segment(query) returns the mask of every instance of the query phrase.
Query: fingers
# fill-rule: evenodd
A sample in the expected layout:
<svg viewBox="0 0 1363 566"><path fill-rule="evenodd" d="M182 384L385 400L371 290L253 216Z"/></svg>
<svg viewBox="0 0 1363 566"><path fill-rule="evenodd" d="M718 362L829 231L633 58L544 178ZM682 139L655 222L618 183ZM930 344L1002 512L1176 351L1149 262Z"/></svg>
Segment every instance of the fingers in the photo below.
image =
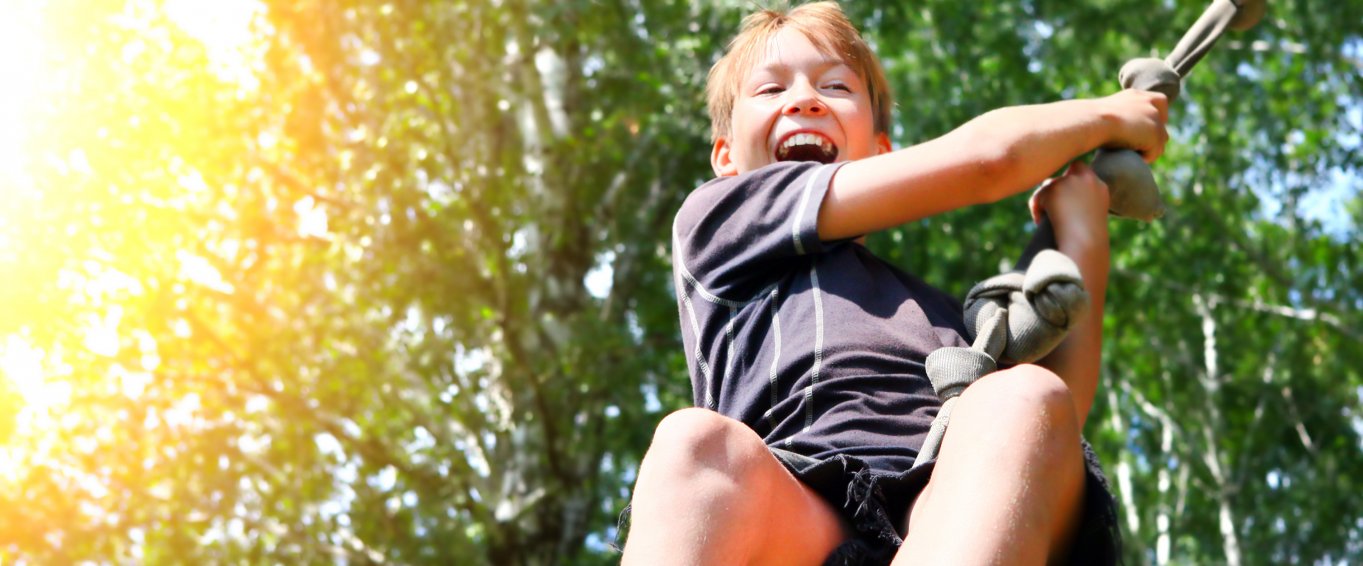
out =
<svg viewBox="0 0 1363 566"><path fill-rule="evenodd" d="M1162 156L1169 139L1167 128L1169 113L1169 102L1167 97L1162 93L1150 91L1137 91L1145 95L1145 102L1155 110L1153 129L1154 136L1153 144L1138 151L1146 163L1152 163Z"/></svg>
<svg viewBox="0 0 1363 566"><path fill-rule="evenodd" d="M1106 185L1084 160L1074 160L1061 175L1047 179L1035 190L1029 199L1028 206L1033 222L1039 225L1043 216L1048 212L1057 199L1075 199L1074 193L1099 193L1098 200L1102 201L1101 210L1106 211ZM1079 195L1081 199L1092 200L1093 196Z"/></svg>
<svg viewBox="0 0 1363 566"><path fill-rule="evenodd" d="M1145 149L1138 151L1147 164L1153 164L1164 152L1169 140L1169 136L1165 122L1159 122L1154 129L1154 144Z"/></svg>
<svg viewBox="0 0 1363 566"><path fill-rule="evenodd" d="M1153 96L1151 101L1157 110L1159 115L1159 124L1162 126L1168 124L1169 100L1163 93L1155 92L1150 92Z"/></svg>
<svg viewBox="0 0 1363 566"><path fill-rule="evenodd" d="M1088 163L1082 160L1077 160L1071 163L1065 175L1067 177L1072 177L1081 182L1082 185L1087 186L1092 190L1099 190L1106 191L1108 187L1105 182L1101 179Z"/></svg>
<svg viewBox="0 0 1363 566"><path fill-rule="evenodd" d="M1092 169L1081 159L1076 159L1070 163L1066 170L1065 175L1067 177L1071 177L1082 178L1086 175L1092 175Z"/></svg>
<svg viewBox="0 0 1363 566"><path fill-rule="evenodd" d="M1086 161L1076 160L1070 164L1063 174L1045 181L1034 193L1028 203L1035 222L1044 214L1057 212L1051 209L1057 206L1066 206L1077 200L1090 203L1106 212L1109 202L1109 192L1107 184L1102 180Z"/></svg>
<svg viewBox="0 0 1363 566"><path fill-rule="evenodd" d="M1054 182L1058 178L1048 178L1035 190L1029 199L1028 206L1034 224L1039 225L1045 209L1045 205L1044 201L1049 191L1047 190Z"/></svg>
<svg viewBox="0 0 1363 566"><path fill-rule="evenodd" d="M1157 142L1148 148L1138 151L1142 158L1147 164L1153 164L1163 154L1169 138L1166 128L1161 126L1157 128L1156 136Z"/></svg>

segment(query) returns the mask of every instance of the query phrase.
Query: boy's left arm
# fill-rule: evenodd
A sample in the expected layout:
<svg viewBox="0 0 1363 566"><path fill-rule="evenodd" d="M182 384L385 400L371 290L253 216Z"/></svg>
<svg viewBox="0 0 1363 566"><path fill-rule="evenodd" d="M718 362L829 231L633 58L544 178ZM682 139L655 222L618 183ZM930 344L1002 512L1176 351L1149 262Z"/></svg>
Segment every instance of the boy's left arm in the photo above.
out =
<svg viewBox="0 0 1363 566"><path fill-rule="evenodd" d="M1107 187L1085 163L1076 160L1063 175L1048 182L1033 195L1030 204L1034 218L1039 219L1042 212L1049 216L1055 230L1058 250L1075 261L1082 275L1085 288L1090 296L1091 306L1085 318L1073 327L1064 341L1051 353L1036 363L1053 371L1067 383L1072 395L1081 429L1085 422L1097 390L1101 363L1103 314L1109 267L1108 211L1109 199Z"/></svg>

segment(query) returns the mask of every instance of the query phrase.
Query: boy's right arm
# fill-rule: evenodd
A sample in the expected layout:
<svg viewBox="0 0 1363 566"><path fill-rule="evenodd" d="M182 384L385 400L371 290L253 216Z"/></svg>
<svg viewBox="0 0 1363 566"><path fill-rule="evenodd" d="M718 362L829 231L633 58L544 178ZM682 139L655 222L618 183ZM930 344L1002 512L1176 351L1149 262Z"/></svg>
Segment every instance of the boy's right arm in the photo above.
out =
<svg viewBox="0 0 1363 566"><path fill-rule="evenodd" d="M1032 188L1076 157L1103 146L1135 149L1150 163L1162 153L1166 142L1167 100L1161 93L1126 90L1104 98L1072 100L1040 105L1009 107L989 112L936 139L896 151L848 163L836 173L818 214L818 238L827 241L863 235L970 205L992 202Z"/></svg>

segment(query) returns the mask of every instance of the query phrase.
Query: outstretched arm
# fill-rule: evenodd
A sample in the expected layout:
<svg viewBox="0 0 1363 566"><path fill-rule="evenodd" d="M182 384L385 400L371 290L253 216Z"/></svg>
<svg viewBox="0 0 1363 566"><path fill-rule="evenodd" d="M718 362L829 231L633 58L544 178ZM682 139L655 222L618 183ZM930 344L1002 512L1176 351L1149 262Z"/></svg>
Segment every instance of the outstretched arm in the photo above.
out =
<svg viewBox="0 0 1363 566"><path fill-rule="evenodd" d="M1159 93L1126 90L1104 98L1072 100L1040 105L1012 107L991 111L932 141L850 163L838 171L820 209L818 224L819 238L829 240L858 236L974 204L993 202L1029 189L1074 158L1099 147L1121 147L1135 149L1151 162L1161 154L1167 137L1164 127L1167 117L1167 100Z"/></svg>
<svg viewBox="0 0 1363 566"><path fill-rule="evenodd" d="M1107 216L1109 196L1107 187L1085 163L1077 160L1063 175L1048 182L1036 192L1030 202L1034 219L1039 220L1042 212L1050 217L1055 231L1058 250L1073 260L1078 266L1091 301L1090 308L1084 318L1072 328L1063 342L1037 364L1052 370L1066 382L1073 398L1081 430L1090 410L1098 385L1101 361L1103 312L1109 267L1109 246Z"/></svg>

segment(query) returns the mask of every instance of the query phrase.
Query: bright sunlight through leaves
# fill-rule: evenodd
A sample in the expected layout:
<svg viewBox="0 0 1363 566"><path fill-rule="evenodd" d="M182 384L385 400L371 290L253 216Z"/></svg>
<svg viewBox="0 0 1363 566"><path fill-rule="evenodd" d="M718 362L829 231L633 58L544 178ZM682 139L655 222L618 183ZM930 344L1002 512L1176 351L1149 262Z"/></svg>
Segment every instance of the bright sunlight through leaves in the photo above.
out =
<svg viewBox="0 0 1363 566"><path fill-rule="evenodd" d="M165 166L186 171L176 176L178 187L149 187L141 193L126 191L96 177L87 156L87 144L107 143L118 134L101 119L80 123L80 116L52 116L47 97L66 97L70 107L97 106L96 98L104 93L94 83L109 69L92 68L90 44L80 50L64 25L87 14L72 14L72 4L52 1L0 0L0 78L0 223L0 293L13 303L0 302L0 462L0 481L14 482L41 464L61 469L62 463L42 460L55 444L68 441L70 415L80 411L84 389L110 388L132 400L139 397L157 363L155 341L145 332L120 331L120 307L111 297L140 294L139 283L124 272L144 268L128 251L103 240L97 231L84 243L80 225L65 209L71 206L98 228L102 210L158 199L172 201L193 190L183 179L201 179L198 172L183 164ZM144 55L152 49L176 53L176 34L201 47L203 60L193 80L215 80L248 90L256 89L261 55L253 38L253 24L264 9L258 0L167 0L124 3L122 11L104 16L146 41L130 41L117 59L150 79L157 70ZM165 134L146 126L147 109L130 100L116 112L133 135L112 144L138 161L164 141L156 137ZM114 362L107 375L73 375L63 356L115 358L128 345L143 354L130 369ZM78 336L72 351L45 351L35 346L33 335L64 332ZM184 250L180 270L188 281L212 280L216 272L193 254ZM80 328L58 327L54 310L84 311ZM56 280L56 295L35 288L32 282ZM172 232L152 229L150 238L169 238ZM72 179L83 177L88 186L80 190ZM65 298L56 305L42 303L52 296ZM210 113L212 108L191 108L191 113ZM108 7L92 3L91 13Z"/></svg>
<svg viewBox="0 0 1363 566"><path fill-rule="evenodd" d="M0 8L7 15L0 19L0 79L4 86L0 88L0 202L10 202L19 196L19 191L24 190L21 170L24 151L24 139L27 129L34 126L23 120L30 112L35 101L38 84L42 81L41 64L44 52L45 42L39 31L40 14L37 3L18 0L2 0ZM18 244L10 240L6 226L16 220L5 214L10 207L0 205L0 260L7 254L7 249Z"/></svg>

